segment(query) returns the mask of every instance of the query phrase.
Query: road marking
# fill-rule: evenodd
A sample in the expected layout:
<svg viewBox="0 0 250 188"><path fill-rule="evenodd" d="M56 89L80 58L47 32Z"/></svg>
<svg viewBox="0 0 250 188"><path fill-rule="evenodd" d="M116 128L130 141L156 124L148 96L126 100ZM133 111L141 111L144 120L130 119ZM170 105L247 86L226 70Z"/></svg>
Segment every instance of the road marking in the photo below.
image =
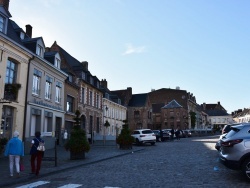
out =
<svg viewBox="0 0 250 188"><path fill-rule="evenodd" d="M49 183L51 182L47 181L38 181L33 183L32 183L17 187L15 188L31 188L35 187Z"/></svg>
<svg viewBox="0 0 250 188"><path fill-rule="evenodd" d="M63 186L57 187L60 188L76 188L82 186L82 184L68 184Z"/></svg>

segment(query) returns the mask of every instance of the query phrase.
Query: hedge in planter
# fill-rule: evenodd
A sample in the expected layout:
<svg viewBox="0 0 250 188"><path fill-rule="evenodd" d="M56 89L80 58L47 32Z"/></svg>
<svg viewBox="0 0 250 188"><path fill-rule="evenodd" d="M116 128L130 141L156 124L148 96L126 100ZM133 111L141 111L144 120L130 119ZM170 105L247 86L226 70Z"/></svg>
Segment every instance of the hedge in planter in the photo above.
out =
<svg viewBox="0 0 250 188"><path fill-rule="evenodd" d="M82 129L80 127L80 117L79 119L80 112L77 110L75 114L76 114L76 118L73 119L76 121L74 126L71 132L71 135L69 139L64 146L67 151L70 151L70 158L71 160L78 159L84 159L85 157L85 153L89 151L90 150L90 146L86 136L86 132Z"/></svg>
<svg viewBox="0 0 250 188"><path fill-rule="evenodd" d="M125 119L124 122L125 124L123 125L123 129L122 129L120 134L118 136L116 140L116 143L119 144L120 149L132 149L132 145L134 142L134 137L131 136L131 132L129 128L128 127L127 121Z"/></svg>

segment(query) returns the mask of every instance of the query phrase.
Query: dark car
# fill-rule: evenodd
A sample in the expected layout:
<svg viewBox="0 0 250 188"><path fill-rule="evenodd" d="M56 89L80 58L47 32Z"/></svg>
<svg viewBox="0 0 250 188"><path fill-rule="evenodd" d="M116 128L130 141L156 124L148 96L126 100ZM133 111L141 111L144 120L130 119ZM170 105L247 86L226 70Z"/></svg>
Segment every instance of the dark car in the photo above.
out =
<svg viewBox="0 0 250 188"><path fill-rule="evenodd" d="M189 130L183 130L183 134L184 136L182 137L191 137L192 135L191 131Z"/></svg>
<svg viewBox="0 0 250 188"><path fill-rule="evenodd" d="M159 142L168 140L170 136L167 130L162 130L162 139L161 136L160 130L153 130L154 134L155 132L156 137L156 141Z"/></svg>

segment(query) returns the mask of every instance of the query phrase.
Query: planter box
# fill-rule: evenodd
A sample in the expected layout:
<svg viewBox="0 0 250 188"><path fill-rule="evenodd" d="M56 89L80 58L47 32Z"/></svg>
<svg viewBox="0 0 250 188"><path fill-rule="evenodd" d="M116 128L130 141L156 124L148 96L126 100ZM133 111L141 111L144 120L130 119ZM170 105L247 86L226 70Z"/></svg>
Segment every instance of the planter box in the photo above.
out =
<svg viewBox="0 0 250 188"><path fill-rule="evenodd" d="M85 152L83 151L84 152L74 153L70 152L70 160L74 160L85 159Z"/></svg>
<svg viewBox="0 0 250 188"><path fill-rule="evenodd" d="M119 148L122 149L132 149L132 144L119 144Z"/></svg>

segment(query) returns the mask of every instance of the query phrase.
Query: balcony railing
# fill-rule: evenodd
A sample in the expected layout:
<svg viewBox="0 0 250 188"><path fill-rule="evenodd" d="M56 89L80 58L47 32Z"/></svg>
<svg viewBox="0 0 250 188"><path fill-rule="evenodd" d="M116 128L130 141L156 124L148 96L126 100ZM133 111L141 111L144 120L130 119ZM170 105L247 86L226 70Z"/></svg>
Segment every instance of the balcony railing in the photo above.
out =
<svg viewBox="0 0 250 188"><path fill-rule="evenodd" d="M4 97L5 100L13 101L17 101L18 93L19 89L21 88L21 84L14 83L16 84L5 84Z"/></svg>

